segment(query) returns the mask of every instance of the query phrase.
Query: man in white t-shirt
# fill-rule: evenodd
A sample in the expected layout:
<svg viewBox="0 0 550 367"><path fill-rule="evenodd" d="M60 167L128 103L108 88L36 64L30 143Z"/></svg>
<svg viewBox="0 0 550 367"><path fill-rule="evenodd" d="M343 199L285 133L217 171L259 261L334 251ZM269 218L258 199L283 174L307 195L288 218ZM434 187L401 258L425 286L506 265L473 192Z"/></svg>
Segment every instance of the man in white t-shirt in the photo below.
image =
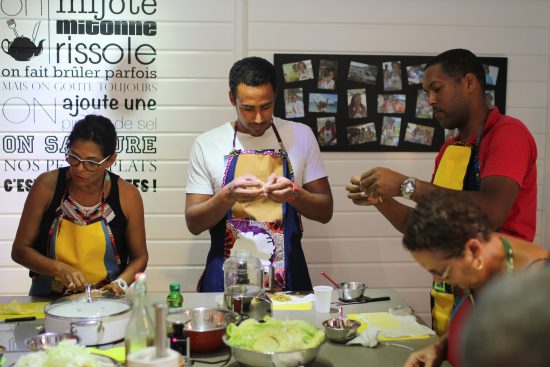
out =
<svg viewBox="0 0 550 367"><path fill-rule="evenodd" d="M211 245L204 272L197 287L199 291L224 291L222 266L225 259L235 250L245 250L262 261L276 288L288 290L311 290L311 283L300 241L302 233L300 215L325 224L332 218L333 200L327 176L314 134L307 125L273 117L276 89L276 74L272 63L257 57L249 57L236 62L231 69L229 77L229 98L236 111L237 117L236 121L226 123L199 136L193 145L189 161L186 206L186 222L190 231L196 235L208 229L211 235Z"/></svg>

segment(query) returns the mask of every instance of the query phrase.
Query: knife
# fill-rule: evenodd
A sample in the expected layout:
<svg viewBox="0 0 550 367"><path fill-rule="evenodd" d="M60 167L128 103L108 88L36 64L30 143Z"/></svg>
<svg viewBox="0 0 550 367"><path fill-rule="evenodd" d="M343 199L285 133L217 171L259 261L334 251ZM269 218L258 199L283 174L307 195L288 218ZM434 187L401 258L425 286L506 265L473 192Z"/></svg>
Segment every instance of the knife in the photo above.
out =
<svg viewBox="0 0 550 367"><path fill-rule="evenodd" d="M29 316L27 317L23 317L7 318L3 320L0 320L0 322L5 323L9 323L25 321L31 321L36 320L36 317L34 316Z"/></svg>

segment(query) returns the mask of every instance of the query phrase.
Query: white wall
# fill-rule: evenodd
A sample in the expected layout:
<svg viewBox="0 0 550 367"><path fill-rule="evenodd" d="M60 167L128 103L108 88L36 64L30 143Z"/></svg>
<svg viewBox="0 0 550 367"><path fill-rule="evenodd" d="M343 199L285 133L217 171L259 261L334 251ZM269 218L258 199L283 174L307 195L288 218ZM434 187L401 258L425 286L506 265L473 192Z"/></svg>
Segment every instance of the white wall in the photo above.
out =
<svg viewBox="0 0 550 367"><path fill-rule="evenodd" d="M397 1L353 0L337 2L324 0L276 1L252 0L227 0L177 1L159 0L155 16L137 15L135 19L155 20L158 25L158 36L137 40L153 44L157 51L157 59L148 69L157 71L157 79L114 79L113 83L150 83L157 90L136 95L154 98L159 106L155 111L109 111L110 118L157 120L155 127L145 132L136 127L120 131L121 135L153 135L157 137L155 155L122 153L118 156L127 162L117 172L125 178L157 179L157 190L143 192L150 259L148 269L151 290L165 290L171 280L180 280L185 290L193 290L203 267L209 244L207 233L194 237L184 226L184 208L187 159L191 143L198 134L234 117L227 98L227 73L233 62L243 56L256 55L272 60L274 53L317 53L433 55L450 48L464 47L481 56L508 56L507 113L523 120L534 135L539 149L539 187L537 240L544 244L549 235L544 232L550 221L547 205L550 193L547 186L549 171L545 168L546 155L549 94L550 2L531 0L481 0L473 1L429 0ZM338 280L365 280L371 288L390 287L397 289L425 317L429 309L427 293L431 277L416 264L401 246L399 234L373 209L353 206L346 198L344 187L349 177L375 166L383 166L428 180L432 172L434 153L323 153L335 199L335 212L332 221L326 226L306 220L304 246L313 283L327 283L318 273L323 270ZM29 286L27 271L11 261L9 253L26 193L0 190L0 294L25 294ZM65 136L60 120L68 118L67 111L58 106L59 116L58 124L47 124L42 121L20 124L8 123L0 113L1 136L34 133L39 141L45 135ZM33 178L45 169L45 159L62 159L62 153L47 154L38 145L33 155L40 163L40 170L27 172L10 170L0 161L1 180L16 178ZM17 92L0 85L0 107L11 96L46 98L52 94L36 90ZM37 16L15 16L19 28L29 35ZM0 69L24 66L0 51ZM0 32L2 39L13 36L3 21L11 17L0 12ZM30 158L0 150L0 160L23 160ZM144 160L144 168L128 168L128 159ZM46 60L37 57L28 63L36 68ZM82 38L85 42L104 41L99 37ZM123 14L105 19L133 19ZM135 94L111 93L116 99ZM20 0L3 0L3 4L18 4ZM116 68L129 69L129 65L122 62ZM108 70L110 65L100 64L97 69ZM59 100L71 93L59 92ZM97 89L89 95L104 95ZM59 67L68 68L72 65L60 63ZM50 1L50 11L58 4ZM46 83L54 83L53 78L45 78ZM10 106L12 112L22 107ZM98 84L100 80L86 79Z"/></svg>

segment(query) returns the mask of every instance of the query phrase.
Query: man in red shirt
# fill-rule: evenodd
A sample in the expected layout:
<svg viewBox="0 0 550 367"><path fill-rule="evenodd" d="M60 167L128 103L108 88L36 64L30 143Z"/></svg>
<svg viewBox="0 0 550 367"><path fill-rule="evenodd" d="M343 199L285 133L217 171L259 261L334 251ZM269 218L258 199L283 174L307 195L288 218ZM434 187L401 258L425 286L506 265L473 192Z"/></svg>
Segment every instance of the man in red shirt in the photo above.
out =
<svg viewBox="0 0 550 367"><path fill-rule="evenodd" d="M517 119L500 114L497 107L489 110L485 98L485 76L483 67L475 55L465 49L452 49L437 56L426 66L423 87L428 94L428 100L436 118L445 129L458 129L459 135L445 143L436 159L435 169L431 182L423 181L383 167L372 168L359 176L354 176L346 187L349 192L348 196L356 205L374 205L401 233L412 208L397 201L392 197L401 196L419 203L426 194L435 190L456 190L456 195L467 195L479 206L488 217L495 229L530 241L534 238L536 227L537 173L536 165L537 151L534 139L523 123Z"/></svg>

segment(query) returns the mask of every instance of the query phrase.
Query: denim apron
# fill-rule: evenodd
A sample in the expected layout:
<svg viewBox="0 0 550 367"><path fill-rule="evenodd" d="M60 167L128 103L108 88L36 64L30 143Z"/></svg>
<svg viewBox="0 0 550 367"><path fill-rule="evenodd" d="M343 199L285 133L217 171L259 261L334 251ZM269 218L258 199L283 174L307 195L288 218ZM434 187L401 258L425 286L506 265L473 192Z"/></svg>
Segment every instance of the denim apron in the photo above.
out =
<svg viewBox="0 0 550 367"><path fill-rule="evenodd" d="M265 269L272 267L273 274L272 285L274 289L287 290L311 290L312 286L301 244L301 239L303 230L300 216L294 207L285 202L278 203L268 198L261 198L252 202L243 204L236 202L224 218L210 230L211 246L207 258L206 267L197 286L198 292L220 292L224 290L223 271L223 263L231 254L233 250L244 249L250 251L251 256L258 257ZM248 173L265 182L272 173L285 177L294 182L294 175L287 152L274 123L271 123L280 148L278 151L272 149L266 150L254 150L236 149L237 130L235 126L232 149L227 158L222 187L232 182L235 178Z"/></svg>

